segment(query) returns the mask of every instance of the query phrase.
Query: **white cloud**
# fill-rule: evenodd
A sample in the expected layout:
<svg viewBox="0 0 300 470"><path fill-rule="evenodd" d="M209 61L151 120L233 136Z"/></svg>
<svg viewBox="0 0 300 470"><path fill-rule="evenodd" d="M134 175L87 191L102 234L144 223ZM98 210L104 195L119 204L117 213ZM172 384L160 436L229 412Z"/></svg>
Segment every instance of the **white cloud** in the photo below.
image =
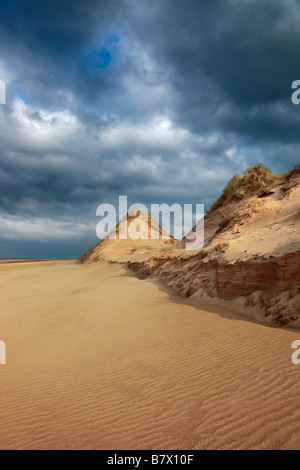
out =
<svg viewBox="0 0 300 470"><path fill-rule="evenodd" d="M45 218L22 218L15 216L6 216L0 215L0 226L1 238L10 240L29 241L50 242L48 241L67 240L71 241L77 239L81 240L88 239L95 231L95 226L92 222L88 225L84 223L76 222L73 219L68 221L64 220Z"/></svg>

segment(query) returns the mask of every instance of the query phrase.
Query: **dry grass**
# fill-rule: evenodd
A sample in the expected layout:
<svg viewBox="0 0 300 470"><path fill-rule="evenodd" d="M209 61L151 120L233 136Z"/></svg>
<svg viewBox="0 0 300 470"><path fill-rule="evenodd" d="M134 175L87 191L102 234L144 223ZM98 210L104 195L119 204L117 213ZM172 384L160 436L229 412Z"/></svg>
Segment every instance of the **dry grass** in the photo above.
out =
<svg viewBox="0 0 300 470"><path fill-rule="evenodd" d="M242 180L243 180L241 176L237 175L235 175L229 182L225 188L221 196L212 206L208 212L209 213L213 212L223 205L236 194L238 190L241 186Z"/></svg>
<svg viewBox="0 0 300 470"><path fill-rule="evenodd" d="M292 170L288 171L285 175L285 180L288 181L289 181L295 177L300 176L300 159L299 161Z"/></svg>
<svg viewBox="0 0 300 470"><path fill-rule="evenodd" d="M235 175L228 183L219 199L212 205L208 213L212 213L213 212L224 205L228 201L234 197L241 199L246 195L248 195L255 191L257 191L264 188L275 181L281 177L275 174L270 170L261 164L248 168L244 173L244 176Z"/></svg>

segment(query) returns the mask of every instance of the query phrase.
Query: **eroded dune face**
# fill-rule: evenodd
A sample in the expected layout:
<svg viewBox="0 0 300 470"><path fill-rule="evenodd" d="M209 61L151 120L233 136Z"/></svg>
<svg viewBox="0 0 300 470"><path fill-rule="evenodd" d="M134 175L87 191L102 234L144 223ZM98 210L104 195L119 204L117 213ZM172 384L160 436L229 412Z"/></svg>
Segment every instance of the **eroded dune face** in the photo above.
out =
<svg viewBox="0 0 300 470"><path fill-rule="evenodd" d="M173 252L156 256L146 260L132 261L129 265L143 277L152 276L171 287L182 295L201 301L217 304L226 304L230 308L244 315L250 316L260 321L266 321L281 326L300 327L300 173L295 173L289 177L285 176L273 182L262 190L250 191L241 198L232 198L205 218L205 244L203 250L189 254L184 250L185 240L177 244Z"/></svg>
<svg viewBox="0 0 300 470"><path fill-rule="evenodd" d="M282 326L300 327L300 166L280 177L267 172L267 180L261 184L260 178L264 177L265 168L257 164L242 180L240 188L234 195L223 202L205 217L205 241L203 249L196 251L186 250L186 238L176 244L175 239L165 240L161 239L162 229L157 225L159 240L151 240L150 234L147 240L113 240L106 238L79 260L82 263L91 263L104 259L128 264L141 277L152 277L162 281L181 295L214 304L225 304L227 308L258 320ZM149 230L149 217L142 214L140 226L142 238L147 238Z"/></svg>

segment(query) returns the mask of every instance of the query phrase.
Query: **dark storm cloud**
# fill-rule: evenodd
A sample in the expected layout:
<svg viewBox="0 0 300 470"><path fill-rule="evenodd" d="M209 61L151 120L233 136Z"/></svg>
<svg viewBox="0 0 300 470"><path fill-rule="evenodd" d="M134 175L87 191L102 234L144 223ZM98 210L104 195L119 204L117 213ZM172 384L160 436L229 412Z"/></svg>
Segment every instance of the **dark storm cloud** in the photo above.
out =
<svg viewBox="0 0 300 470"><path fill-rule="evenodd" d="M37 0L2 0L0 7L0 78L7 82L7 106L0 106L0 222L2 238L10 241L2 244L3 250L24 239L28 242L42 238L52 247L66 238L73 239L78 251L80 237L93 239L96 206L102 202L116 202L119 194L127 194L132 202L204 202L208 206L217 197L232 174L260 161L280 172L294 165L299 158L300 109L291 103L291 83L300 77L297 53L300 49L300 2L296 0L251 0L229 1L145 0L72 0L44 2Z"/></svg>
<svg viewBox="0 0 300 470"><path fill-rule="evenodd" d="M148 28L137 20L135 26L145 44L150 44L159 59L170 66L173 85L178 92L174 102L177 118L197 131L203 131L217 125L227 132L228 126L220 120L215 122L215 114L223 104L230 103L234 114L237 108L243 115L243 121L250 121L250 128L236 129L235 121L229 130L238 134L250 134L254 139L261 128L261 122L254 128L252 121L253 106L258 111L261 105L265 114L265 107L280 102L286 105L286 113L282 113L280 122L284 125L286 114L290 117L292 129L284 127L279 138L289 140L291 136L296 139L299 134L299 114L296 109L290 106L290 89L292 81L299 76L299 65L296 52L300 50L300 4L298 0L288 0L284 2L280 0L251 0L231 1L213 0L209 2L186 2L182 0L161 3L159 8L145 7L145 11L151 19L148 23ZM269 137L278 138L278 130L276 125L273 134L269 132ZM271 108L268 117L272 127L273 113Z"/></svg>

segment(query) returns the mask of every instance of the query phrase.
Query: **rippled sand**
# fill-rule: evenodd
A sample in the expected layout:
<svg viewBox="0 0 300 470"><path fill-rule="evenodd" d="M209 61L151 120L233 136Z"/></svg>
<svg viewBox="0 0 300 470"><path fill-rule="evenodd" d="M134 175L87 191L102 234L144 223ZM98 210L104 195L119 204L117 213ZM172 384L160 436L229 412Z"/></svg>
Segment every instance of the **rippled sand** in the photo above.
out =
<svg viewBox="0 0 300 470"><path fill-rule="evenodd" d="M0 338L7 344L7 366L0 366L1 399L0 406L0 449L7 449L281 449L300 448L300 367L291 363L292 341L300 339L300 333L265 327L221 312L204 311L165 293L149 281L140 281L126 274L122 267L104 263L82 266L69 262L20 263L0 264Z"/></svg>

